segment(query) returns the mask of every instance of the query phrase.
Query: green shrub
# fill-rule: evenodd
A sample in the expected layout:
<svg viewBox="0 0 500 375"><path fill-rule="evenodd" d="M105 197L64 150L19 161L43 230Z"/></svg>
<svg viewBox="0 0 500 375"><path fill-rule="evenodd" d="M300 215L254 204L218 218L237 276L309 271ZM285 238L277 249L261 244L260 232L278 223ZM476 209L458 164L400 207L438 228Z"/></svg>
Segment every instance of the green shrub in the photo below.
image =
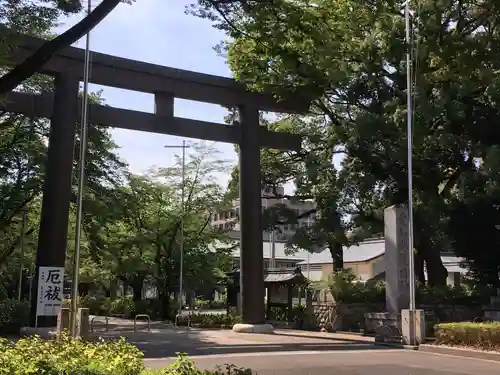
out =
<svg viewBox="0 0 500 375"><path fill-rule="evenodd" d="M24 301L10 300L4 300L0 302L0 334L19 334L20 330L23 326L28 326L29 322L29 310L30 308L28 302Z"/></svg>
<svg viewBox="0 0 500 375"><path fill-rule="evenodd" d="M435 325L435 333L436 343L440 344L458 346L463 346L479 348L485 350L500 350L500 323L445 323Z"/></svg>
<svg viewBox="0 0 500 375"><path fill-rule="evenodd" d="M286 314L287 307L283 306L284 307L272 306L269 311L270 313L268 318L277 321L283 321L287 320L287 312ZM304 318L305 306L301 304L297 304L292 307L291 317L291 321L299 320Z"/></svg>
<svg viewBox="0 0 500 375"><path fill-rule="evenodd" d="M212 300L196 299L195 302L194 306L197 308L202 309L225 309L227 305L225 300L220 300L216 301Z"/></svg>
<svg viewBox="0 0 500 375"><path fill-rule="evenodd" d="M79 375L252 375L251 370L228 365L220 367L213 371L199 370L193 361L183 354L179 354L176 361L162 370L149 370L144 368L143 355L136 347L128 343L123 339L112 341L101 341L93 343L71 338L64 334L59 336L57 340L44 341L38 337L33 337L12 342L5 340L0 340L0 374L10 374Z"/></svg>
<svg viewBox="0 0 500 375"><path fill-rule="evenodd" d="M120 315L129 316L133 308L133 304L132 297L130 296L123 296L111 301L109 314L112 315Z"/></svg>
<svg viewBox="0 0 500 375"><path fill-rule="evenodd" d="M33 374L56 375L64 374L79 375L139 375L144 370L143 355L136 347L127 343L122 339L115 341L102 341L95 343L72 339L65 335L61 335L57 340L45 341L37 337L22 339L12 343L5 341L0 341L0 374Z"/></svg>
<svg viewBox="0 0 500 375"><path fill-rule="evenodd" d="M190 320L193 327L206 328L231 328L235 324L241 323L241 319L239 315L225 314L212 314L194 313L190 315ZM187 325L188 321L189 320L187 316L183 316L181 320L177 323L180 325Z"/></svg>
<svg viewBox="0 0 500 375"><path fill-rule="evenodd" d="M356 279L356 277L350 270L342 269L332 273L329 277L328 283L329 289L335 301L347 303L385 303L385 284L381 281L372 281L362 282Z"/></svg>
<svg viewBox="0 0 500 375"><path fill-rule="evenodd" d="M245 368L239 368L233 365L226 365L217 367L214 371L201 370L197 368L196 364L185 355L183 354L179 354L177 360L171 364L161 371L161 375L252 375L251 369ZM148 375L153 375L154 373L145 374Z"/></svg>
<svg viewBox="0 0 500 375"><path fill-rule="evenodd" d="M447 305L461 305L471 307L475 307L488 304L490 296L496 295L496 291L493 287L488 287L476 284L454 287L449 286L435 287L430 287L423 285L417 285L416 292L416 303L419 305L429 305L433 306L446 304ZM372 303L380 304L385 303L385 283L382 281L374 281L360 282L350 270L342 269L330 274L328 282L328 288L336 301L346 303Z"/></svg>

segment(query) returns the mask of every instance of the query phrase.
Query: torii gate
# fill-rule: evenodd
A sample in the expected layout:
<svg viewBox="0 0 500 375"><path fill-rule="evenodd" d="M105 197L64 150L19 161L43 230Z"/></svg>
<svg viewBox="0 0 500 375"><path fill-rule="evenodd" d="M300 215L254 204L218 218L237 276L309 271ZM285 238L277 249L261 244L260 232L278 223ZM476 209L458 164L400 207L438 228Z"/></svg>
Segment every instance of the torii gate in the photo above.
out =
<svg viewBox="0 0 500 375"><path fill-rule="evenodd" d="M241 248L240 266L241 274L242 317L244 323L253 325L265 323L263 257L262 247L260 147L293 150L299 150L301 146L301 137L287 133L270 131L259 125L259 110L286 113L307 113L310 102L298 98L294 101L278 101L268 94L250 92L242 85L232 79L171 68L92 52L92 73L90 79L91 83L154 94L155 101L155 114L92 104L89 109L89 123L113 127L237 144L240 148ZM74 140L80 112L79 84L84 72L84 49L69 47L59 51L39 72L55 76L55 91L41 95L13 92L9 93L0 106L7 111L51 119L47 167L45 176L40 227L32 295L37 296L39 268L45 266L64 267L67 242ZM239 124L227 125L174 117L174 98L179 98L222 105L239 109ZM11 53L11 62L17 64L23 61L42 45L45 40L19 35L19 45ZM38 320L38 327L55 326L55 316L40 316ZM37 298L31 300L31 324L34 324Z"/></svg>

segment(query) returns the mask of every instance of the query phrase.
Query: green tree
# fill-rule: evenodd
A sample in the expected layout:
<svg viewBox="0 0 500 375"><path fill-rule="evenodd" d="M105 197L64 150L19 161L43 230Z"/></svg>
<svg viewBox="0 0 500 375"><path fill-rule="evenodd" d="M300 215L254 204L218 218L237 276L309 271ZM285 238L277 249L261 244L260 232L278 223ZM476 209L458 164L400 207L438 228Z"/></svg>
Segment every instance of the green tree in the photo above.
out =
<svg viewBox="0 0 500 375"><path fill-rule="evenodd" d="M347 154L342 164L342 179L363 189L350 189L348 197L352 205L376 207L370 219L375 224L381 207L406 202L408 192L406 158L406 90L404 24L401 1L343 1L321 0L314 3L304 0L292 1L268 1L200 1L194 12L201 16L209 17L232 37L232 41L221 46L237 79L258 90L270 86L277 88L278 95L284 90L298 90L313 99L313 115L319 116L317 123L327 137L328 148L343 147ZM414 118L414 155L415 245L420 267L425 261L430 284L444 284L447 273L440 260L439 251L450 244L443 232L446 220L443 216L443 192L457 176L474 168L474 160L484 155L486 146L499 143L494 126L498 115L498 50L490 47L498 42L498 33L495 21L500 7L493 0L479 3L473 1L449 2L419 1L412 21L417 31L413 36L414 84L416 114ZM317 125L305 131L305 135L317 133Z"/></svg>
<svg viewBox="0 0 500 375"><path fill-rule="evenodd" d="M106 288L112 288L111 280L119 280L127 287L132 287L134 300L140 300L144 283L151 282L155 285L161 305L163 318L171 318L171 301L179 292L181 219L182 213L181 196L182 184L181 177L182 161L178 158L174 167L154 169L144 176L128 175L126 184L114 192L117 198L113 215L114 219L110 219L95 232L96 249L93 262L101 269L106 271L102 278ZM195 152L188 156L185 169L184 240L183 263L184 290L192 292L197 290L213 287L223 272L228 270L231 264L230 254L233 247L226 245L227 239L225 233L210 227L211 214L222 204L224 193L216 179L216 175L227 171L227 162L219 159L213 147L201 144L190 147Z"/></svg>

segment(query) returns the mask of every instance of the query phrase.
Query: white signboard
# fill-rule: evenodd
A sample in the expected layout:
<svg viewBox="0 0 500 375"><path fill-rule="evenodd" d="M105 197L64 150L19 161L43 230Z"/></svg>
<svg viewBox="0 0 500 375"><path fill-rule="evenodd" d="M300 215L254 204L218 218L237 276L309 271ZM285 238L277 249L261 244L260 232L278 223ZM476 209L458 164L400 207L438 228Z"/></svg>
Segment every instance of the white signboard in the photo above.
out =
<svg viewBox="0 0 500 375"><path fill-rule="evenodd" d="M57 316L63 304L63 291L64 267L40 267L39 270L38 286L37 301L37 316Z"/></svg>

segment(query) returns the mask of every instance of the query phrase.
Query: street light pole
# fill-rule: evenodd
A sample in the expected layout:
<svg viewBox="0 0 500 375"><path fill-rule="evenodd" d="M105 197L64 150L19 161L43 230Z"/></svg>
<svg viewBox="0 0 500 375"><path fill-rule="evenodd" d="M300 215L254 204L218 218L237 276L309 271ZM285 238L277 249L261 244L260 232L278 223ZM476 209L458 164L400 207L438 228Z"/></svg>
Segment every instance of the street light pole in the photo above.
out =
<svg viewBox="0 0 500 375"><path fill-rule="evenodd" d="M407 135L408 191L408 253L409 259L408 266L409 270L408 274L409 278L409 308L412 322L410 322L410 344L415 344L416 335L415 334L415 325L416 321L415 314L415 281L414 258L413 247L414 249L413 226L413 198L412 194L413 190L412 183L412 150L413 146L412 135L412 127L413 113L412 102L413 98L412 87L412 68L411 45L412 24L410 18L410 0L407 0L405 4L405 25L407 50L406 55L407 95Z"/></svg>
<svg viewBox="0 0 500 375"><path fill-rule="evenodd" d="M179 311L178 313L180 317L182 312L183 300L183 283L184 243L184 230L185 208L185 153L186 149L191 147L184 142L186 141L182 141L182 145L165 145L164 148L174 148L176 149L181 148L182 150L181 185L181 207L180 230L180 254L179 295Z"/></svg>
<svg viewBox="0 0 500 375"><path fill-rule="evenodd" d="M83 196L85 173L85 163L87 140L88 114L88 90L90 71L90 31L86 36L86 40L84 60L83 88L82 105L82 114L80 124L79 176L78 184L76 222L75 237L75 245L73 263L73 270L70 319L70 332L74 337L76 334L77 319L76 318L78 305L77 301L78 297L79 269L80 265L80 249L81 241L82 219ZM92 5L90 0L88 0L87 14L90 14Z"/></svg>
<svg viewBox="0 0 500 375"><path fill-rule="evenodd" d="M21 301L22 293L23 272L24 264L24 248L25 230L27 219L27 215L28 211L26 207L23 207L21 211L22 213L22 221L20 239L20 244L19 242L20 250L20 267L18 285L18 301Z"/></svg>

